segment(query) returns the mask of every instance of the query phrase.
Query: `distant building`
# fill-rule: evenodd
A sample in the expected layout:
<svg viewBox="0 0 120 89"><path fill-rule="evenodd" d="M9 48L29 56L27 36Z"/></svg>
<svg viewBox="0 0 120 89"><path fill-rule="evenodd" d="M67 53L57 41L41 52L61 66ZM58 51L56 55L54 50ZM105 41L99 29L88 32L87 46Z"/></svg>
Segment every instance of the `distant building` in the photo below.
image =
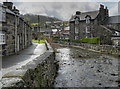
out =
<svg viewBox="0 0 120 89"><path fill-rule="evenodd" d="M70 31L69 28L70 27L65 27L64 29L60 31L60 38L65 39L69 39L70 32L68 31Z"/></svg>
<svg viewBox="0 0 120 89"><path fill-rule="evenodd" d="M113 16L109 17L106 27L107 25L107 29L108 27L112 32L113 34L111 38L113 44L117 46L119 45L120 47L120 15L116 16Z"/></svg>
<svg viewBox="0 0 120 89"><path fill-rule="evenodd" d="M70 39L73 40L77 40L83 38L87 38L100 37L100 43L103 44L112 44L112 40L110 39L114 36L118 36L119 38L120 34L120 30L118 29L120 26L119 22L120 22L118 18L120 18L120 16L109 17L109 9L108 11L107 7L105 7L102 5L101 4L99 10L87 12L83 12L77 11L75 15L71 17L70 22L69 20L70 26ZM118 34L115 34L116 33Z"/></svg>
<svg viewBox="0 0 120 89"><path fill-rule="evenodd" d="M17 53L22 50L26 48L27 47L32 44L31 39L32 41L32 29L27 22L26 23L22 17L21 17L18 9L16 9L15 5L13 8L13 3L11 2L3 2L3 6L1 3L0 6L0 14L2 14L2 17L0 19L0 45L2 48L3 49L0 49L2 55L5 56Z"/></svg>
<svg viewBox="0 0 120 89"><path fill-rule="evenodd" d="M38 39L39 36L42 35L46 37L52 37L53 32L52 29L48 28L41 28L39 27L38 29L38 26L33 26L33 30L32 31L33 35L33 39Z"/></svg>

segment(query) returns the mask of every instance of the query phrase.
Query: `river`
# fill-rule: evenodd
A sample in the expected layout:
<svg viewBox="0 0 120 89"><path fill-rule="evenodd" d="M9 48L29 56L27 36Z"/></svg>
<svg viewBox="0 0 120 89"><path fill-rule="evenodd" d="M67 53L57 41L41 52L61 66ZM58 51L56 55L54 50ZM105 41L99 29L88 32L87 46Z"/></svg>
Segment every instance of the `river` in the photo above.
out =
<svg viewBox="0 0 120 89"><path fill-rule="evenodd" d="M85 50L76 48L62 47L57 49L58 53L56 54L56 58L59 64L58 76L56 77L54 85L56 87L117 87L118 85L119 84L115 81L118 79L118 58L115 58L109 55L101 54L102 53L97 53L90 51Z"/></svg>

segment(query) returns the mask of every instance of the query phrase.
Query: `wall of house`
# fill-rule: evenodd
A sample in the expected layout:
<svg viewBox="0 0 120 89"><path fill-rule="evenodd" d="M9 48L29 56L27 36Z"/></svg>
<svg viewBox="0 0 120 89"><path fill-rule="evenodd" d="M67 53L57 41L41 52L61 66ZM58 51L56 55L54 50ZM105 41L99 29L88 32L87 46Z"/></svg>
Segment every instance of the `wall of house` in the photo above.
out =
<svg viewBox="0 0 120 89"><path fill-rule="evenodd" d="M10 55L15 52L15 43L14 36L15 32L14 34L15 30L13 29L15 29L14 22L15 24L14 15L10 14L6 14L6 22L2 23L2 30L5 34L5 41L6 39L5 44L2 45L3 56L4 55L10 54L8 55Z"/></svg>
<svg viewBox="0 0 120 89"><path fill-rule="evenodd" d="M31 40L32 36L31 34L32 34L31 30L32 30L29 25L25 22L24 21L24 20L17 15L9 13L6 13L6 22L3 22L2 25L2 30L5 34L5 38L6 44L3 44L2 47L2 52L3 54L1 55L5 56L14 54L22 50L27 47L31 44L32 44Z"/></svg>
<svg viewBox="0 0 120 89"><path fill-rule="evenodd" d="M74 28L75 30L75 26L74 22L71 22L69 23L70 27L70 37L69 35L70 39L74 40L75 38L75 33Z"/></svg>
<svg viewBox="0 0 120 89"><path fill-rule="evenodd" d="M104 8L103 4L101 7L100 5L99 13L96 18L90 20L90 23L86 23L86 20L82 21L79 21L81 22L77 25L76 26L75 21L71 21L70 24L70 31L71 29L70 36L71 36L70 38L71 40L75 39L73 40L78 40L82 38L87 38L96 37L100 37L101 44L111 44L111 38L110 38L112 34L112 33L107 30L99 25L105 24L107 19L109 15L107 7L105 8ZM79 30L78 34L74 33L76 28Z"/></svg>
<svg viewBox="0 0 120 89"><path fill-rule="evenodd" d="M105 25L109 27L117 30L120 31L119 27L120 29L120 23L118 24L106 24L108 25Z"/></svg>

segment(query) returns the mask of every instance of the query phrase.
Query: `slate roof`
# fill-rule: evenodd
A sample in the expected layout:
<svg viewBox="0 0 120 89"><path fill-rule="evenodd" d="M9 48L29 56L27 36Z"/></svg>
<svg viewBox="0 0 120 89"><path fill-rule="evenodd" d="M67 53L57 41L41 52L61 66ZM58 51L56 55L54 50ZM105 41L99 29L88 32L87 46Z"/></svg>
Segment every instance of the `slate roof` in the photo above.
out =
<svg viewBox="0 0 120 89"><path fill-rule="evenodd" d="M85 20L85 18L87 15L91 16L91 19L95 19L98 15L99 14L99 10L95 10L97 11L84 12L81 13L79 17L80 17L80 20ZM74 19L76 15L75 15L71 17L70 21L74 21Z"/></svg>
<svg viewBox="0 0 120 89"><path fill-rule="evenodd" d="M51 33L52 31L52 29L40 29L40 32L46 32Z"/></svg>
<svg viewBox="0 0 120 89"><path fill-rule="evenodd" d="M108 21L108 25L109 24L113 23L112 24L120 23L120 15L116 16L113 16L109 17Z"/></svg>
<svg viewBox="0 0 120 89"><path fill-rule="evenodd" d="M6 12L11 14L15 15L15 13L8 9L6 9Z"/></svg>

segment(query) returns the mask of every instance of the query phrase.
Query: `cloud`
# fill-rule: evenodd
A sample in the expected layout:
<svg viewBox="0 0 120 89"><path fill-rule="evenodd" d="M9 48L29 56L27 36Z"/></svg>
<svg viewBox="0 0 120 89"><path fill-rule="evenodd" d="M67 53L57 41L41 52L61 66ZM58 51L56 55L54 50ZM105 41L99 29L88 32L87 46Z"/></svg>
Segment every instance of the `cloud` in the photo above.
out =
<svg viewBox="0 0 120 89"><path fill-rule="evenodd" d="M19 4L16 6L20 9L21 13L26 14L26 13L37 14L49 16L54 17L56 17L63 20L69 20L73 13L74 15L77 10L78 10L82 12L89 11L98 10L99 6L99 3L93 2L58 2L60 3L54 2L25 2L21 4Z"/></svg>
<svg viewBox="0 0 120 89"><path fill-rule="evenodd" d="M117 2L114 6L109 9L110 15L111 16L117 15L120 14L118 11L118 4Z"/></svg>
<svg viewBox="0 0 120 89"><path fill-rule="evenodd" d="M14 4L20 11L23 14L29 13L32 14L36 14L43 15L47 16L56 17L63 20L69 20L72 15L75 14L76 11L87 12L85 11L90 11L99 10L99 5L103 0L74 0L69 0L69 3L68 0L49 0L49 2L46 1L48 0L44 0L44 3L43 0L12 0L10 1L15 1ZM110 4L111 3L106 3L104 2L104 4L110 6L110 15L116 15L118 11L117 12L118 8L117 5L112 3ZM104 1L105 1L109 2L113 0L105 0ZM118 1L116 0L114 0L114 1ZM1 0L4 1L6 0ZM98 1L102 1L100 2Z"/></svg>

